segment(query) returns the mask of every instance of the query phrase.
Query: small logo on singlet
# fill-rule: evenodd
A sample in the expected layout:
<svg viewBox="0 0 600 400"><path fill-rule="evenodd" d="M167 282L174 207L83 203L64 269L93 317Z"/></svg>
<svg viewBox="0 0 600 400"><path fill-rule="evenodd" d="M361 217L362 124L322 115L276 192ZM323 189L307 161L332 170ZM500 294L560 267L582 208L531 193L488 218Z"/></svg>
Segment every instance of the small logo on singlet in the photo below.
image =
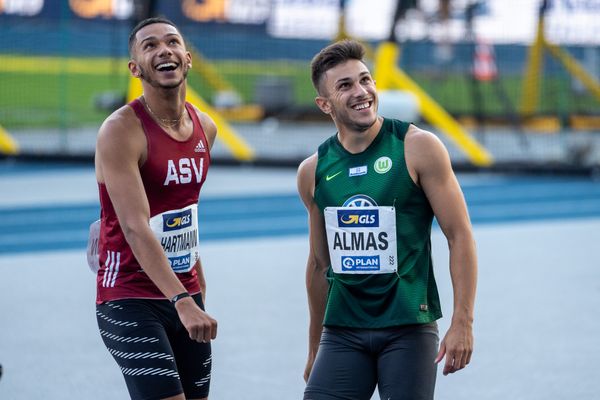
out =
<svg viewBox="0 0 600 400"><path fill-rule="evenodd" d="M383 174L389 172L392 167L392 160L388 157L383 156L377 159L374 164L374 170L379 174Z"/></svg>
<svg viewBox="0 0 600 400"><path fill-rule="evenodd" d="M329 181L337 176L342 173L342 171L338 171L338 172L332 175L326 175L326 181Z"/></svg>
<svg viewBox="0 0 600 400"><path fill-rule="evenodd" d="M365 175L367 174L368 170L366 165L362 166L361 166L350 168L349 171L349 176L351 177Z"/></svg>
<svg viewBox="0 0 600 400"><path fill-rule="evenodd" d="M198 153L201 152L205 152L206 150L206 149L201 139L196 146L194 150L194 151Z"/></svg>

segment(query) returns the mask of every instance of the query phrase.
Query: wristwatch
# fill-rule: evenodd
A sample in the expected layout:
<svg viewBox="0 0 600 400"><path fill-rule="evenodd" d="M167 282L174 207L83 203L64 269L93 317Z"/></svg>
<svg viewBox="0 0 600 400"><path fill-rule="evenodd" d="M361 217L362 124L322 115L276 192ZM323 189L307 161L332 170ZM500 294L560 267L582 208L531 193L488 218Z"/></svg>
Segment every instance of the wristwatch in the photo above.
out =
<svg viewBox="0 0 600 400"><path fill-rule="evenodd" d="M182 299L187 297L191 297L191 295L187 292L183 292L181 293L176 295L170 299L170 302L173 304Z"/></svg>

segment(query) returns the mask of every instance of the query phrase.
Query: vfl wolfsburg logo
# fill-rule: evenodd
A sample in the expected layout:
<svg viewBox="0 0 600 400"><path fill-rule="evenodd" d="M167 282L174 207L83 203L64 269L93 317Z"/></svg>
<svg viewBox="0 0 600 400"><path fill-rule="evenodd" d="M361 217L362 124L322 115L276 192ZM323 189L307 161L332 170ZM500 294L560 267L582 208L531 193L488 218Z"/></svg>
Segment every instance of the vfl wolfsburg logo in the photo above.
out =
<svg viewBox="0 0 600 400"><path fill-rule="evenodd" d="M392 165L392 160L388 157L384 156L377 159L374 164L374 169L377 173L382 174L386 173L391 169Z"/></svg>

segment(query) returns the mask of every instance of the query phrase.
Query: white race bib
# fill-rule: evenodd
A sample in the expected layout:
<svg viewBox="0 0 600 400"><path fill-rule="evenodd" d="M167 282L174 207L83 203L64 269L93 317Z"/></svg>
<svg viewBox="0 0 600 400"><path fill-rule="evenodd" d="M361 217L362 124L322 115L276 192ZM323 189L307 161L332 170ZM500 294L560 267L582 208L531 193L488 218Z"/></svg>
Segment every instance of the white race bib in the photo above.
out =
<svg viewBox="0 0 600 400"><path fill-rule="evenodd" d="M158 214L150 219L150 227L161 245L167 257L174 272L179 273L189 272L193 267L199 258L199 248L197 204L194 204L178 210L172 210Z"/></svg>
<svg viewBox="0 0 600 400"><path fill-rule="evenodd" d="M324 213L331 264L334 272L348 274L375 274L396 273L397 267L396 216L394 207L326 207Z"/></svg>
<svg viewBox="0 0 600 400"><path fill-rule="evenodd" d="M99 243L100 227L101 223L100 220L96 220L95 222L90 225L89 232L89 237L87 247L87 262L90 269L94 274L97 274L99 267L99 254L98 249Z"/></svg>

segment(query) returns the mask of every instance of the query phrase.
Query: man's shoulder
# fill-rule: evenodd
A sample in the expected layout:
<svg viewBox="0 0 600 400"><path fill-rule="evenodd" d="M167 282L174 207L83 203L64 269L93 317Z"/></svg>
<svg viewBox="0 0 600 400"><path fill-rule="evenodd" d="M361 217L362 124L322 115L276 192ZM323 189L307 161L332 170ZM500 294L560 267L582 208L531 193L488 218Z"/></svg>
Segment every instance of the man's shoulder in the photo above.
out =
<svg viewBox="0 0 600 400"><path fill-rule="evenodd" d="M407 130L406 134L405 139L407 146L410 146L416 148L416 150L423 150L425 151L431 148L431 146L438 147L444 147L440 139L433 133L424 129L420 128L413 124L410 124Z"/></svg>
<svg viewBox="0 0 600 400"><path fill-rule="evenodd" d="M141 124L132 108L128 105L124 105L109 115L104 121L100 128L99 133L100 136L111 136L123 131L131 131L137 128L141 129Z"/></svg>
<svg viewBox="0 0 600 400"><path fill-rule="evenodd" d="M207 135L209 140L213 142L215 137L217 134L217 126L215 122L209 114L201 110L195 105L191 103L187 102L191 107L195 113L205 134Z"/></svg>
<svg viewBox="0 0 600 400"><path fill-rule="evenodd" d="M301 198L307 207L309 206L312 200L315 182L315 175L317 160L317 153L314 153L301 162L298 168L297 177L297 187Z"/></svg>
<svg viewBox="0 0 600 400"><path fill-rule="evenodd" d="M318 157L317 153L315 152L301 162L298 168L298 175L309 172L313 172L316 168Z"/></svg>
<svg viewBox="0 0 600 400"><path fill-rule="evenodd" d="M208 113L207 113L203 111L195 105L189 102L185 103L189 104L196 114L201 123L203 123L203 124L207 121L214 124L214 122Z"/></svg>
<svg viewBox="0 0 600 400"><path fill-rule="evenodd" d="M125 154L130 154L134 157L139 158L146 148L146 140L144 131L141 122L137 117L133 109L126 105L117 110L107 117L100 128L98 133L96 150L98 155L99 150L104 154L109 153L119 154L122 156Z"/></svg>
<svg viewBox="0 0 600 400"><path fill-rule="evenodd" d="M438 136L431 132L421 128L411 125L406 135L405 144L405 150L407 166L418 174L424 171L446 170L450 165L448 151Z"/></svg>

